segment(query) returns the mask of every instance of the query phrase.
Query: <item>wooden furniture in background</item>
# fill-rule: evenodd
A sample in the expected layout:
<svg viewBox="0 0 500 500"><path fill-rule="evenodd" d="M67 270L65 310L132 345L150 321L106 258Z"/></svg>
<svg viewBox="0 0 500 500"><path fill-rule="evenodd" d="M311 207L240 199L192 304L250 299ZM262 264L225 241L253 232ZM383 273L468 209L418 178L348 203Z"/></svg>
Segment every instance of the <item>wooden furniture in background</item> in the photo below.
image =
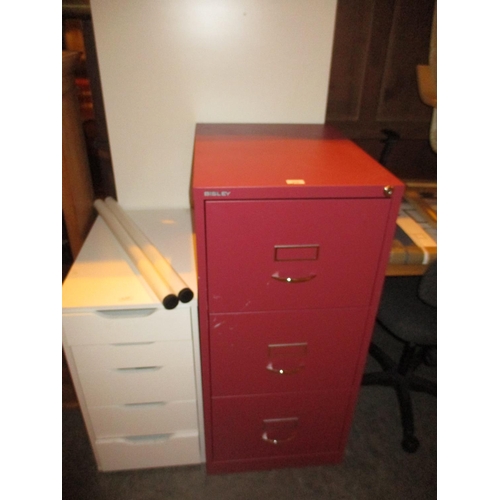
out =
<svg viewBox="0 0 500 500"><path fill-rule="evenodd" d="M428 64L435 0L421 0L417 2L406 2L402 0L338 0L326 121L338 128L373 157L379 159L382 149L383 129L391 129L401 137L384 166L400 178L436 179L437 159L429 144L429 131L433 110L423 103L419 96L415 67L421 64Z"/></svg>
<svg viewBox="0 0 500 500"><path fill-rule="evenodd" d="M424 274L429 264L437 259L437 183L426 181L408 180L404 183L406 187L398 218L396 232L394 236L389 263L386 272L386 276L414 276ZM410 225L402 223L400 217L413 219Z"/></svg>
<svg viewBox="0 0 500 500"><path fill-rule="evenodd" d="M429 64L425 65L417 65L417 78L420 97L423 102L433 108L433 112L430 132L429 137L433 151L437 152L437 6L436 4L434 12L430 45L429 56Z"/></svg>
<svg viewBox="0 0 500 500"><path fill-rule="evenodd" d="M84 135L80 115L80 108L75 85L74 71L79 58L79 53L71 51L63 51L62 56L62 205L71 251L75 259L80 250L95 218L95 214L93 206L94 194L88 161Z"/></svg>
<svg viewBox="0 0 500 500"><path fill-rule="evenodd" d="M117 198L104 106L97 55L96 45L89 2L75 4L71 1L65 0L62 7L63 33L63 50L82 52L81 59L76 72L78 89L81 100L81 112L84 125L84 131L87 142L89 164L96 198L104 198L110 196Z"/></svg>

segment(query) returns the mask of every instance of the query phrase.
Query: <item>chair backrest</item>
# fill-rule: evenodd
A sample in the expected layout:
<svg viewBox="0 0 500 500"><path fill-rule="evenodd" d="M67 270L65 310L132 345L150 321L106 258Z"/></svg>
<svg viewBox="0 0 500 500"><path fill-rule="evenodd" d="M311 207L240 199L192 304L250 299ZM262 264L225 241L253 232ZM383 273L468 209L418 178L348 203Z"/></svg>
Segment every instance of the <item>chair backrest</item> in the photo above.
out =
<svg viewBox="0 0 500 500"><path fill-rule="evenodd" d="M418 291L420 299L425 303L434 307L437 307L437 260L431 263L422 277L420 282Z"/></svg>

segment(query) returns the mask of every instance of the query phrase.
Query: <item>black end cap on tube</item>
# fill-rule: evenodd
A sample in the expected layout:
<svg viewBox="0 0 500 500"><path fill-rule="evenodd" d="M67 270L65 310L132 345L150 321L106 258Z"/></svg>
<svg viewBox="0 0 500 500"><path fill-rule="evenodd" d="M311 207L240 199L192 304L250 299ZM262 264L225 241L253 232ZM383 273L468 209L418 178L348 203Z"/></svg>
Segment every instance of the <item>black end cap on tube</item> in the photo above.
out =
<svg viewBox="0 0 500 500"><path fill-rule="evenodd" d="M173 294L169 294L163 299L162 303L166 309L173 309L177 306L179 302L179 298L175 295Z"/></svg>
<svg viewBox="0 0 500 500"><path fill-rule="evenodd" d="M194 295L194 294L191 289L187 288L183 288L178 294L179 300L184 303L188 303L189 302L193 299Z"/></svg>

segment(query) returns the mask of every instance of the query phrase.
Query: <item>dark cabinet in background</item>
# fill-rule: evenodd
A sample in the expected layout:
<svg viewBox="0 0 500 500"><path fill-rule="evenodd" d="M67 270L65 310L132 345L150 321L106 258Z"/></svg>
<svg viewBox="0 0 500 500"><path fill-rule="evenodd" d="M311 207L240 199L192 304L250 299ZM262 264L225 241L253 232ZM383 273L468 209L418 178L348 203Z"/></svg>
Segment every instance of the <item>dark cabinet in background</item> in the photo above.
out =
<svg viewBox="0 0 500 500"><path fill-rule="evenodd" d="M436 179L437 158L429 143L432 109L421 101L418 91L416 65L429 63L430 41L435 4L435 0L408 1L402 0L338 0L326 119L376 159L380 158L383 146L381 140L385 137L382 130L389 129L399 134L400 139L393 148L386 165L393 173L402 178Z"/></svg>

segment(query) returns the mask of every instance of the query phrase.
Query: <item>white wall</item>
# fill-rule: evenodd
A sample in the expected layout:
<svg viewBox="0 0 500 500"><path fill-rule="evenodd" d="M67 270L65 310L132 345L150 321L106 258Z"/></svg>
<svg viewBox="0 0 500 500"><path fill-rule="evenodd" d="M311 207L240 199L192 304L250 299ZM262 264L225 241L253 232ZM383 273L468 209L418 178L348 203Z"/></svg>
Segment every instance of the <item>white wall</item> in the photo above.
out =
<svg viewBox="0 0 500 500"><path fill-rule="evenodd" d="M336 8L336 0L90 0L118 200L124 208L188 207L194 130L196 122L275 123L324 123Z"/></svg>

